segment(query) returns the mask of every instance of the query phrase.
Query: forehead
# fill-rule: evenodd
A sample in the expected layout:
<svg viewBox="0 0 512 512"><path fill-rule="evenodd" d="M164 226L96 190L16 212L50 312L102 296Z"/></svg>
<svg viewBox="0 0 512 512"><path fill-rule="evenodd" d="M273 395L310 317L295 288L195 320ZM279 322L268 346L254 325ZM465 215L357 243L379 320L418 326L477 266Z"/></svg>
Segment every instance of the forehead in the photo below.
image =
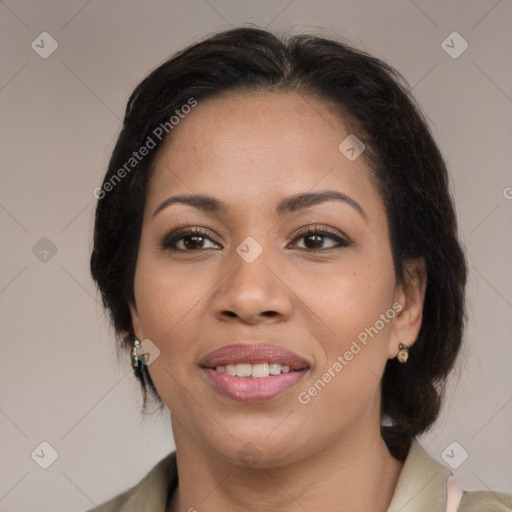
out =
<svg viewBox="0 0 512 512"><path fill-rule="evenodd" d="M373 193L372 172L362 157L350 162L339 150L340 143L350 135L349 129L339 113L328 103L312 97L290 92L246 92L226 95L202 101L175 127L161 148L156 159L148 199L152 203L171 193L210 193L214 190L217 196L225 197L228 202L236 200L243 204L249 200L273 201L276 196L321 188L336 188L345 193L361 196Z"/></svg>

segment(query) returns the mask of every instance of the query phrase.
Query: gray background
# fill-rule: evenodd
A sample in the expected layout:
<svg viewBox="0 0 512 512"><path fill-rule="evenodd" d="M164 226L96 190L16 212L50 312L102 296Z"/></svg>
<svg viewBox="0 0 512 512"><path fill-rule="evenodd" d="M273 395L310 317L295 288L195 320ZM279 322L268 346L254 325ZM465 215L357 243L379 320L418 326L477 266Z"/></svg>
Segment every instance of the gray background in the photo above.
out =
<svg viewBox="0 0 512 512"><path fill-rule="evenodd" d="M2 464L0 471L0 511L82 511L136 483L158 460L173 448L168 415L141 417L141 397L127 359L116 361L113 337L88 271L95 188L100 185L121 121L127 96L146 73L178 49L214 31L245 23L294 32L311 31L333 37L342 37L394 65L411 83L449 165L461 230L470 265L469 297L470 308L464 359L452 379L445 408L434 430L419 441L440 462L444 450L455 441L445 453L452 465L468 457L454 472L460 485L468 489L494 489L512 492L512 342L512 273L510 269L512 203L510 142L512 138L512 4L511 0L451 1L396 0L384 2L371 1L231 0L153 1L43 1L0 0L1 73L0 77L1 151L0 223L2 233L0 287L2 355L0 373L0 421ZM451 58L441 43L456 30L470 46L457 58ZM42 46L40 34L46 31L58 42L58 49L45 60L31 48L32 40ZM50 450L39 444L46 440L59 454L48 470L35 463L49 462ZM452 52L461 48L461 41L448 39Z"/></svg>

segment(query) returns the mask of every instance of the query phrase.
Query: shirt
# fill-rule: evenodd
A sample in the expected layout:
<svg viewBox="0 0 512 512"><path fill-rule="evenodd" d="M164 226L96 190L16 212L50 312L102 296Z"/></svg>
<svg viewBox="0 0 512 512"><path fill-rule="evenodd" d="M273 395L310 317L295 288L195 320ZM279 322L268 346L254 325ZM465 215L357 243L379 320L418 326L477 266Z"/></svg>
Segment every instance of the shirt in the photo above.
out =
<svg viewBox="0 0 512 512"><path fill-rule="evenodd" d="M387 512L445 512L447 504L447 480L452 474L450 470L430 457L417 440L413 439ZM172 495L178 484L178 477L176 461L176 452L172 452L158 462L140 482L131 488L88 512L165 512ZM457 512L512 512L512 494L489 491L464 491Z"/></svg>

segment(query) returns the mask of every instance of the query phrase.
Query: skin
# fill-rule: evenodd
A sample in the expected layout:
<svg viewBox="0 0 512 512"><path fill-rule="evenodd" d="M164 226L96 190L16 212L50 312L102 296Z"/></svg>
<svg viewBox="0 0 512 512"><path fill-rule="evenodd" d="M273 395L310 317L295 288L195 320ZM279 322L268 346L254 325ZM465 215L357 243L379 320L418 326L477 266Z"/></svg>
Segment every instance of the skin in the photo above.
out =
<svg viewBox="0 0 512 512"><path fill-rule="evenodd" d="M334 503L343 504L343 511L386 511L403 464L392 457L380 435L381 379L387 359L396 357L401 342L412 346L421 326L426 273L421 261L409 262L406 282L401 283L395 278L385 206L375 186L374 175L362 156L351 163L337 147L351 133L331 106L320 100L289 92L234 93L200 102L174 129L157 156L148 192L135 277L135 304L130 305L134 330L139 340L150 339L161 353L148 368L160 395L171 412L180 482L167 511L263 510L331 510ZM209 382L197 362L210 351L243 340L264 341L288 348L308 361L310 368L299 384L271 400L257 404L242 404L220 394ZM299 403L298 394L307 390L347 351L360 332L373 325L394 304L401 304L402 310L306 405ZM364 216L348 203L331 200L278 217L275 210L279 200L296 193L335 190L348 196L364 209ZM205 213L189 205L175 203L154 214L161 202L176 194L207 194L227 204L225 213ZM162 247L163 240L177 227L196 226L208 234L194 243L190 238L176 242L177 251ZM248 235L254 238L264 250L254 262L248 264L235 250ZM319 239L295 235L302 228L316 225L350 241L350 246L337 246L337 240L324 235ZM242 461L240 451L253 450L253 464Z"/></svg>

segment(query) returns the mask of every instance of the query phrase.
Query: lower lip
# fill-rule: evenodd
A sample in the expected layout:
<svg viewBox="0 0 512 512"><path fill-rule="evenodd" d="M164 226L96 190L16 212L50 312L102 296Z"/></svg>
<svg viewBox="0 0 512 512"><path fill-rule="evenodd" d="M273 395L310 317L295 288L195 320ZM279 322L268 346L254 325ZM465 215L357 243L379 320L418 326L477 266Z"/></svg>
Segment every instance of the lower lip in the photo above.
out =
<svg viewBox="0 0 512 512"><path fill-rule="evenodd" d="M247 378L231 376L207 367L205 371L211 383L224 395L235 400L246 403L256 403L272 399L295 385L303 378L307 370L305 369L262 378Z"/></svg>

